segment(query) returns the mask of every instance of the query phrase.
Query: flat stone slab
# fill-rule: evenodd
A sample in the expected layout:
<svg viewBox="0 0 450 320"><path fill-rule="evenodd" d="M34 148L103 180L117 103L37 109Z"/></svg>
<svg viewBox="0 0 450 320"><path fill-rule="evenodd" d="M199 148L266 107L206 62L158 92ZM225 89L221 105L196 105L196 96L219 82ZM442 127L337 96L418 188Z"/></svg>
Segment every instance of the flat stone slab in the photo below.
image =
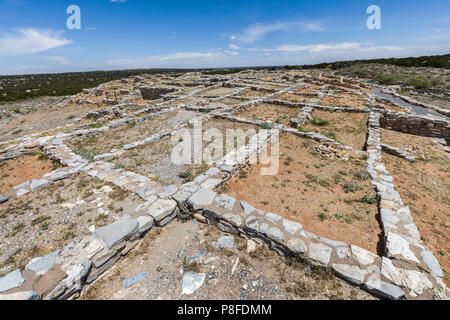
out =
<svg viewBox="0 0 450 320"><path fill-rule="evenodd" d="M160 198L167 198L174 195L178 190L179 188L177 186L173 185L169 185L169 186L164 187L162 191L159 195Z"/></svg>
<svg viewBox="0 0 450 320"><path fill-rule="evenodd" d="M405 294L401 288L395 285L385 282L381 280L370 280L365 283L365 287L368 291L372 293L388 299L398 300L402 298Z"/></svg>
<svg viewBox="0 0 450 320"><path fill-rule="evenodd" d="M138 221L139 227L139 233L141 234L146 232L150 230L154 225L154 221L153 217L149 216L141 216L136 219Z"/></svg>
<svg viewBox="0 0 450 320"><path fill-rule="evenodd" d="M107 244L108 248L112 248L116 244L120 243L130 235L138 230L139 224L136 220L128 219L125 220L121 220L114 223L110 225L103 227L99 229L94 232L94 236L99 238L103 240Z"/></svg>
<svg viewBox="0 0 450 320"><path fill-rule="evenodd" d="M422 251L421 256L426 265L430 268L432 274L438 277L439 277L443 278L444 276L443 272L439 263L437 259L430 251L426 250Z"/></svg>
<svg viewBox="0 0 450 320"><path fill-rule="evenodd" d="M191 263L201 260L208 252L205 250L192 256L186 259L187 264L188 263Z"/></svg>
<svg viewBox="0 0 450 320"><path fill-rule="evenodd" d="M182 294L185 295L190 295L194 293L196 291L202 286L203 286L206 276L205 274L200 274L193 272L186 272L184 275L183 279L182 288Z"/></svg>
<svg viewBox="0 0 450 320"><path fill-rule="evenodd" d="M17 301L36 300L40 300L40 298L38 294L34 291L23 291L25 292L20 292L9 294L0 294L0 301Z"/></svg>
<svg viewBox="0 0 450 320"><path fill-rule="evenodd" d="M146 272L142 272L137 275L127 278L123 281L123 285L125 289L126 289L132 286L145 279L148 275L148 273Z"/></svg>
<svg viewBox="0 0 450 320"><path fill-rule="evenodd" d="M311 243L309 246L310 251L309 254L309 258L314 262L312 263L321 266L327 266L329 262L331 257L332 250L331 248L320 243Z"/></svg>
<svg viewBox="0 0 450 320"><path fill-rule="evenodd" d="M212 203L217 194L217 193L211 190L206 188L202 188L195 193L189 198L188 203L194 210L200 210L209 205Z"/></svg>
<svg viewBox="0 0 450 320"><path fill-rule="evenodd" d="M153 203L147 211L147 215L148 214L153 217L156 222L160 222L161 221L172 214L175 210L177 207L177 202L173 200L166 200L160 199Z"/></svg>
<svg viewBox="0 0 450 320"><path fill-rule="evenodd" d="M332 267L335 272L343 278L348 281L352 283L357 285L361 285L364 281L367 272L361 269L357 266L348 265L342 264L333 264Z"/></svg>
<svg viewBox="0 0 450 320"><path fill-rule="evenodd" d="M234 237L230 236L222 236L224 237L220 237L217 242L214 243L215 247L218 249L226 248L230 248L233 247L234 243Z"/></svg>
<svg viewBox="0 0 450 320"><path fill-rule="evenodd" d="M215 200L216 201L218 206L222 208L227 210L231 210L233 208L236 201L236 199L232 197L225 194L221 194L216 197Z"/></svg>
<svg viewBox="0 0 450 320"><path fill-rule="evenodd" d="M46 186L50 184L51 182L47 180L43 179L38 179L40 180L33 180L30 184L30 190L33 191L37 190L38 189Z"/></svg>
<svg viewBox="0 0 450 320"><path fill-rule="evenodd" d="M23 284L24 280L24 279L20 270L16 270L1 278L0 279L0 292L4 292L21 286Z"/></svg>
<svg viewBox="0 0 450 320"><path fill-rule="evenodd" d="M4 203L4 202L8 201L8 198L6 196L2 195L0 195L0 204Z"/></svg>
<svg viewBox="0 0 450 320"><path fill-rule="evenodd" d="M26 269L34 272L38 275L43 275L47 273L53 266L55 262L56 257L59 255L60 251L61 250L57 250L44 257L41 257L33 259L25 268Z"/></svg>

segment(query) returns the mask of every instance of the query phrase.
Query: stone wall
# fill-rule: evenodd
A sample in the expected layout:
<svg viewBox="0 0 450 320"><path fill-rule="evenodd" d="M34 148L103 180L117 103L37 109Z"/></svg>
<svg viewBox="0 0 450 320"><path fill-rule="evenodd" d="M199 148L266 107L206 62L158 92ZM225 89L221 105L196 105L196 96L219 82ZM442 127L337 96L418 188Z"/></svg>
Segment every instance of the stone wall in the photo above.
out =
<svg viewBox="0 0 450 320"><path fill-rule="evenodd" d="M412 115L388 111L387 111L380 117L380 126L386 129L417 135L428 137L443 138L446 140L447 144L450 143L450 122L445 120L429 118L424 116Z"/></svg>

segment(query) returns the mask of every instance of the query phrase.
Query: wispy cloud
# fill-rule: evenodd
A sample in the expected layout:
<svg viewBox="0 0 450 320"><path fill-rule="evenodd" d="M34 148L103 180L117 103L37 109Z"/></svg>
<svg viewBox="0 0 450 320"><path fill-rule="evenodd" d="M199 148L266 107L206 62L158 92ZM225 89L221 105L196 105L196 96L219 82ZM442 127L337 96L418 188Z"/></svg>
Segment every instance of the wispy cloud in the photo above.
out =
<svg viewBox="0 0 450 320"><path fill-rule="evenodd" d="M294 53L306 52L309 53L330 52L341 51L358 51L362 52L382 50L387 50L391 51L400 50L400 47L390 46L374 46L370 43L352 42L345 42L341 43L314 44L310 45L282 45L277 47L273 49L257 49L255 50L268 51L272 51Z"/></svg>
<svg viewBox="0 0 450 320"><path fill-rule="evenodd" d="M25 29L18 29L15 35L8 34L1 38L0 39L0 56L9 56L33 54L64 46L72 42L72 41L61 37L62 32L57 32L50 30L41 31L41 30L30 28Z"/></svg>
<svg viewBox="0 0 450 320"><path fill-rule="evenodd" d="M253 43L263 38L267 34L272 32L281 31L295 30L308 32L319 32L324 31L321 21L306 21L304 22L278 22L271 24L266 24L258 23L251 25L245 29L243 31L240 35L233 35L229 38L232 40L237 39L243 42L248 43Z"/></svg>
<svg viewBox="0 0 450 320"><path fill-rule="evenodd" d="M201 61L207 59L212 59L217 57L222 53L218 52L208 52L204 53L198 52L180 52L176 53L162 55L158 55L143 57L127 59L116 59L108 61L109 64L114 65L126 67L138 67L142 66L149 67L165 65L182 64L191 61Z"/></svg>
<svg viewBox="0 0 450 320"><path fill-rule="evenodd" d="M57 62L61 64L69 64L69 62L66 58L59 56L48 56L45 58L51 61Z"/></svg>

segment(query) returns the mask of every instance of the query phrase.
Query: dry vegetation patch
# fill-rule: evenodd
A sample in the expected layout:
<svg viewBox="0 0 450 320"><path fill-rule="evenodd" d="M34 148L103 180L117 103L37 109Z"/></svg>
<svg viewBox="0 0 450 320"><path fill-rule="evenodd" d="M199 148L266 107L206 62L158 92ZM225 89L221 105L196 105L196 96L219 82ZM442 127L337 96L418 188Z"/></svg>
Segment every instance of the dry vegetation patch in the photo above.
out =
<svg viewBox="0 0 450 320"><path fill-rule="evenodd" d="M97 154L101 154L109 152L113 149L118 148L130 143L144 139L158 133L169 132L174 129L193 118L198 114L194 112L181 110L164 113L159 115L158 115L151 119L146 121L131 123L127 125L111 129L107 132L103 132L87 137L83 137L68 141L66 142L74 152L84 153L81 151L87 151Z"/></svg>
<svg viewBox="0 0 450 320"><path fill-rule="evenodd" d="M399 132L385 129L381 129L381 143L390 145L404 150L408 152L419 160L434 160L446 159L447 155L442 147L433 142L434 138L425 137L409 134Z"/></svg>
<svg viewBox="0 0 450 320"><path fill-rule="evenodd" d="M311 115L313 119L300 128L303 131L312 131L320 133L334 140L358 150L364 149L366 143L367 133L368 114L360 113L353 113L331 112L319 110L314 110Z"/></svg>
<svg viewBox="0 0 450 320"><path fill-rule="evenodd" d="M347 97L336 97L326 96L325 98L321 99L320 100L319 104L326 106L336 107L353 108L365 108L367 107L367 103L363 101L359 100L355 98L351 99Z"/></svg>
<svg viewBox="0 0 450 320"><path fill-rule="evenodd" d="M61 248L74 239L92 233L89 229L92 225L98 228L111 223L125 212L132 212L142 202L136 195L126 192L113 185L85 176L76 176L48 186L27 194L19 199L12 200L0 205L0 233L2 240L0 246L0 273L7 273L17 268L23 268L31 259Z"/></svg>
<svg viewBox="0 0 450 320"><path fill-rule="evenodd" d="M245 110L241 111L235 113L234 116L247 119L265 121L269 121L289 126L290 119L297 118L302 109L298 108L291 108L279 105L269 104L263 103Z"/></svg>
<svg viewBox="0 0 450 320"><path fill-rule="evenodd" d="M147 176L166 185L171 184L179 185L191 181L208 170L215 162L223 157L226 153L232 151L227 149L226 140L228 129L241 129L244 135L249 134L249 136L256 134L258 127L231 121L215 119L213 119L202 122L203 135L208 129L217 129L221 134L223 138L222 150L214 149L213 157L214 162L209 165L205 163L197 165L193 162L194 149L193 142L193 126L191 125L187 128L191 136L192 164L179 165L172 162L172 153L175 147L183 143L183 137L181 136L175 138L169 137L150 145L144 146L131 150L118 158L113 160L117 167L121 168ZM206 148L213 147L212 143L216 141L203 141L202 148L204 152ZM246 130L252 129L251 132ZM232 146L235 148L236 144Z"/></svg>
<svg viewBox="0 0 450 320"><path fill-rule="evenodd" d="M254 98L252 99L259 98L266 96L270 93L255 90L251 90L240 94L240 96L245 97Z"/></svg>
<svg viewBox="0 0 450 320"><path fill-rule="evenodd" d="M311 100L316 99L315 97L299 95L298 94L286 93L277 98L277 99L282 100L283 100L294 103L306 103L310 101Z"/></svg>
<svg viewBox="0 0 450 320"><path fill-rule="evenodd" d="M279 214L288 219L300 222L305 229L320 236L360 246L375 253L379 251L378 245L381 232L380 226L378 221L377 198L369 176L365 169L367 162L356 155L348 160L340 160L333 157L322 157L317 151L318 143L289 134L283 134L280 139L280 166L279 173L274 176L260 176L261 165L246 166L238 175L227 182L223 187L221 191L243 200L263 210Z"/></svg>

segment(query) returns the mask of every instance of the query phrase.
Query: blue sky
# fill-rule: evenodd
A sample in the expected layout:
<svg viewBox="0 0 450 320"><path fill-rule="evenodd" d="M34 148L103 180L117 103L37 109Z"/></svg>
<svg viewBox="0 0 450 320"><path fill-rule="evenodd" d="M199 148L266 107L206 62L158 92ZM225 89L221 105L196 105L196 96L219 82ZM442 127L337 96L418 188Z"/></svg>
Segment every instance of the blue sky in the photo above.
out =
<svg viewBox="0 0 450 320"><path fill-rule="evenodd" d="M0 0L0 74L14 74L83 71L87 70L164 67L219 67L306 64L340 60L387 57L401 57L450 53L450 1L446 0L369 0L296 0L260 1L212 0L199 1L103 0ZM369 16L366 12L369 5L378 5L381 9L382 30L369 30L365 23ZM66 8L71 5L78 5L81 10L81 30L69 30L66 26L67 15Z"/></svg>

